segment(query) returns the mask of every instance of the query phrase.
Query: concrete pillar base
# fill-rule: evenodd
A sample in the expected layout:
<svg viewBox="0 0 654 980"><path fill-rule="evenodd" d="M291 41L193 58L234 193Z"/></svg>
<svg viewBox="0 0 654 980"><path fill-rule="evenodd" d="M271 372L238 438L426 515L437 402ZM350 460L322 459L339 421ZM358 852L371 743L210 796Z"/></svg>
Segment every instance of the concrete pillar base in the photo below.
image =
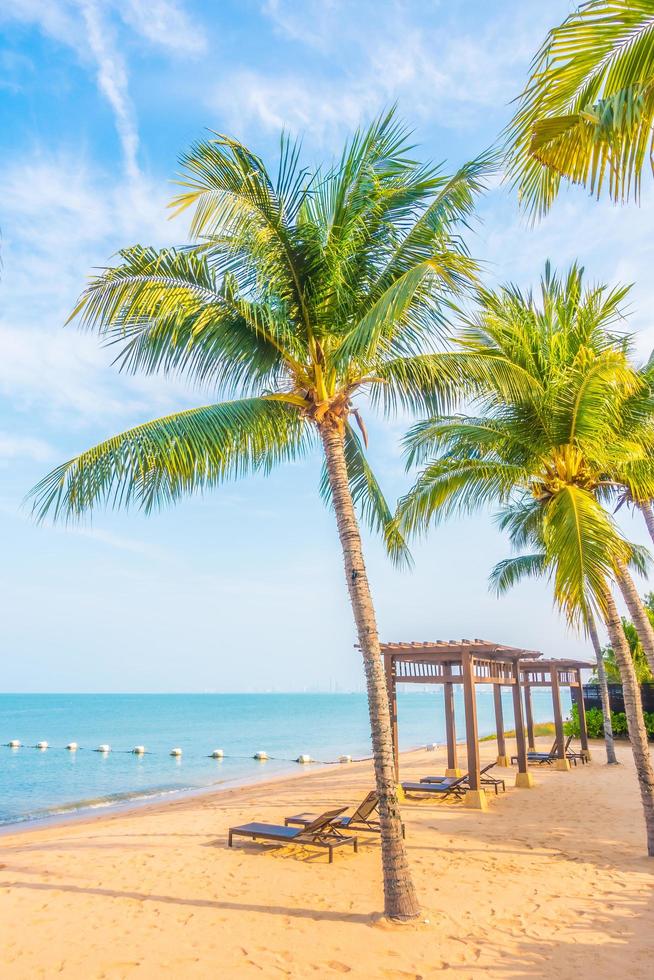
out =
<svg viewBox="0 0 654 980"><path fill-rule="evenodd" d="M498 755L496 759L496 765L502 767L506 767L508 768L510 764L508 756L504 755Z"/></svg>
<svg viewBox="0 0 654 980"><path fill-rule="evenodd" d="M560 771L570 771L570 765L569 761L566 757L565 759L556 759L554 763L554 769Z"/></svg>
<svg viewBox="0 0 654 980"><path fill-rule="evenodd" d="M485 811L488 809L487 797L484 790L470 790L465 794L464 805L467 808Z"/></svg>
<svg viewBox="0 0 654 980"><path fill-rule="evenodd" d="M396 792L397 798L399 803L406 803L406 796L402 786L398 783L396 786Z"/></svg>
<svg viewBox="0 0 654 980"><path fill-rule="evenodd" d="M516 775L515 786L518 788L533 788L536 784L531 773L527 772L518 772Z"/></svg>
<svg viewBox="0 0 654 980"><path fill-rule="evenodd" d="M592 756L590 750L582 750L582 752L581 753L586 762L590 763L592 760Z"/></svg>
<svg viewBox="0 0 654 980"><path fill-rule="evenodd" d="M445 776L449 778L460 778L463 774L461 769L457 768L446 768Z"/></svg>

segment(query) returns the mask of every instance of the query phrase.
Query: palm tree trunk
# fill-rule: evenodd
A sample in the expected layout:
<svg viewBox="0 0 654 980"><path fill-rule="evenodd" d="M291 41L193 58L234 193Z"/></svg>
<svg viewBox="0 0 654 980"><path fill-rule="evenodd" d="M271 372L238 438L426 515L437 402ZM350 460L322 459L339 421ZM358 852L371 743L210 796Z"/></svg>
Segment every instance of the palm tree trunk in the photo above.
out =
<svg viewBox="0 0 654 980"><path fill-rule="evenodd" d="M641 511L644 517L652 542L654 543L654 512L652 509L651 502L647 501L638 504L637 506Z"/></svg>
<svg viewBox="0 0 654 980"><path fill-rule="evenodd" d="M621 677L628 732L640 788L646 826L648 855L654 857L654 771L652 764L644 721L640 690L636 677L632 656L623 629L619 613L609 589L607 586L604 597L606 604L606 625Z"/></svg>
<svg viewBox="0 0 654 980"><path fill-rule="evenodd" d="M402 834L401 816L395 782L394 759L388 694L374 610L363 556L361 539L348 481L344 449L343 429L336 421L326 420L320 428L329 480L343 554L347 582L361 651L363 656L366 680L376 783L379 799L385 906L385 914L391 919L408 920L419 916L419 906L410 872Z"/></svg>
<svg viewBox="0 0 654 980"><path fill-rule="evenodd" d="M589 614L587 625L588 632L595 652L597 667L598 684L600 692L602 706L604 737L608 765L619 764L615 752L608 687L602 651L594 619ZM579 695L583 698L583 691Z"/></svg>
<svg viewBox="0 0 654 980"><path fill-rule="evenodd" d="M654 676L654 630L641 600L634 582L625 563L619 562L617 569L618 583L643 648L650 670Z"/></svg>

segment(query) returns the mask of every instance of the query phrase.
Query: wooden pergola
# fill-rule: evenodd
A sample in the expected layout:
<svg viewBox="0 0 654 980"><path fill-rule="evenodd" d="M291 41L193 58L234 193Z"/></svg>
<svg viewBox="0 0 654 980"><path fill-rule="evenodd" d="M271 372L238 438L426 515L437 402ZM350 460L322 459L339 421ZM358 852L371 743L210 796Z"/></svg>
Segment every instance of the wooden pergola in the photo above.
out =
<svg viewBox="0 0 654 980"><path fill-rule="evenodd" d="M499 765L508 765L505 742L501 690L504 685L512 689L517 747L518 767L516 786L527 788L534 784L527 763L527 752L521 694L521 661L538 662L540 652L510 647L480 639L468 640L398 643L381 643L384 659L390 706L396 778L399 782L398 726L396 689L398 684L438 684L444 687L445 717L447 745L447 776L457 776L461 774L458 764L454 704L454 684L463 685L465 713L467 760L470 790L466 795L466 806L485 810L486 798L481 785L476 702L476 684L493 684Z"/></svg>
<svg viewBox="0 0 654 980"><path fill-rule="evenodd" d="M570 765L565 753L565 741L560 692L561 687L579 687L579 697L578 702L581 749L587 760L590 761L585 708L583 701L583 692L581 676L581 670L593 668L591 664L585 661L565 659L537 659L521 661L520 667L521 681L524 690L528 743L529 750L535 749L534 727L531 698L531 688L551 687L557 749L557 756L555 767L562 770L570 770Z"/></svg>

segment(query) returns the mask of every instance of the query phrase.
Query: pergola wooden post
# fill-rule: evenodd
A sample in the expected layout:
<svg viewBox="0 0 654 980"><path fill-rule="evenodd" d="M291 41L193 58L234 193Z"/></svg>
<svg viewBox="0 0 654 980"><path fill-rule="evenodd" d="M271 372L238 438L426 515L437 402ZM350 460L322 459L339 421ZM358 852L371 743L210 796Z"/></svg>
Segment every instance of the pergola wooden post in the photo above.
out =
<svg viewBox="0 0 654 980"><path fill-rule="evenodd" d="M525 657L534 663L541 655L537 652L508 647L477 639L471 640L418 643L382 643L389 697L396 775L399 782L398 729L396 691L397 683L440 684L444 689L445 721L447 744L447 775L459 775L454 706L454 684L462 684L464 696L469 789L465 796L465 806L486 810L487 800L481 783L476 702L476 684L492 684L495 692L496 726L498 741L498 757L506 757L501 691L502 686L511 686L513 693L520 757L522 761L515 785L531 785L531 777L527 771L526 750L522 718L520 658Z"/></svg>
<svg viewBox="0 0 654 980"><path fill-rule="evenodd" d="M535 738L531 694L531 686L527 683L523 683L524 691L525 709L527 732L528 747L530 751L535 751Z"/></svg>
<svg viewBox="0 0 654 980"><path fill-rule="evenodd" d="M580 739L582 751L589 760L588 741L581 675L581 669L590 669L591 665L587 662L556 658L547 660L539 659L532 662L523 661L521 665L522 684L527 691L534 687L550 687L556 735L556 753L555 768L564 771L570 771L570 765L565 753L565 740L560 692L560 686L579 687L579 704Z"/></svg>
<svg viewBox="0 0 654 980"><path fill-rule="evenodd" d="M446 729L447 753L447 766L445 776L450 777L459 778L462 774L458 764L458 756L456 738L456 728L454 702L454 685L450 681L443 684L444 692L445 723Z"/></svg>
<svg viewBox="0 0 654 980"><path fill-rule="evenodd" d="M397 700L396 687L392 675L389 663L385 663L386 682L387 686L388 694L394 757L395 778L396 782L399 781L399 756L398 733Z"/></svg>
<svg viewBox="0 0 654 980"><path fill-rule="evenodd" d="M465 805L475 809L487 810L487 801L485 792L482 788L481 783L479 749L476 701L476 687L473 667L472 654L468 651L464 651L461 658L465 712L467 761L468 767L468 780L469 788L465 796Z"/></svg>
<svg viewBox="0 0 654 980"><path fill-rule="evenodd" d="M509 759L506 752L502 698L502 686L498 684L493 685L494 707L496 726L497 747L498 751L496 762L498 766L509 767Z"/></svg>
<svg viewBox="0 0 654 980"><path fill-rule="evenodd" d="M576 674L577 683L579 695L577 704L580 728L580 740L582 753L588 762L592 761L588 741L586 713L583 694L583 686L581 676L580 669L577 669Z"/></svg>
<svg viewBox="0 0 654 980"><path fill-rule="evenodd" d="M517 749L518 769L515 784L519 788L532 788L535 784L532 776L528 769L527 753L522 708L522 697L520 687L521 670L519 661L515 661L513 667L515 682L512 691L513 696L514 718Z"/></svg>
<svg viewBox="0 0 654 980"><path fill-rule="evenodd" d="M555 667L550 670L552 700L557 746L556 754L557 756L554 766L557 770L566 771L570 771L570 765L565 752L565 736L564 732L560 693L559 675L558 668Z"/></svg>

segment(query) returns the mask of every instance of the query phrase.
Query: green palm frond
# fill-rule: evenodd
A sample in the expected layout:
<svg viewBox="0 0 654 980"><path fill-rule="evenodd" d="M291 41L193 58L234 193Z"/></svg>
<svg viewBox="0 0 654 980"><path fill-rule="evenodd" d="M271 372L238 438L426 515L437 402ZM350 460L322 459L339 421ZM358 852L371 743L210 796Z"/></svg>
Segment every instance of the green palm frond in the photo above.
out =
<svg viewBox="0 0 654 980"><path fill-rule="evenodd" d="M244 299L239 293L229 272L220 282L205 255L188 250L142 248L138 246L120 252L121 264L106 270L92 279L72 314L84 327L95 330L119 351L115 360L124 370L186 374L195 380L232 390L243 384L253 388L271 385L290 366L306 355L306 349L276 308Z"/></svg>
<svg viewBox="0 0 654 980"><path fill-rule="evenodd" d="M532 553L518 556L503 560L495 565L489 576L489 588L498 595L503 595L520 582L528 578L541 578L547 576L550 572L546 555L542 553Z"/></svg>
<svg viewBox="0 0 654 980"><path fill-rule="evenodd" d="M595 608L604 612L606 581L611 580L620 561L629 561L631 549L621 536L614 523L593 495L569 484L547 504L543 514L543 537L547 559L556 566L553 578L555 598L571 624L579 623Z"/></svg>
<svg viewBox="0 0 654 980"><path fill-rule="evenodd" d="M135 506L148 512L154 508L174 502L183 495L212 487L252 472L268 472L274 465L301 457L310 445L311 432L296 411L283 403L254 398L191 409L139 425L98 445L63 464L46 476L31 492L34 513L40 520L50 513L55 520L60 516L77 519L98 506L128 507Z"/></svg>
<svg viewBox="0 0 654 980"><path fill-rule="evenodd" d="M562 179L586 185L598 197L606 185L612 200L638 199L643 168L652 164L654 109L654 0L593 0L582 5L549 34L533 62L529 82L520 97L516 113L505 133L509 180L517 186L523 204L534 217L546 214L557 194Z"/></svg>
<svg viewBox="0 0 654 980"><path fill-rule="evenodd" d="M471 459L463 460L444 457L430 463L425 467L409 492L399 501L397 513L400 527L405 534L414 534L426 530L427 526L456 516L466 515L490 506L505 504L516 485L522 485L529 475L523 467L498 461Z"/></svg>
<svg viewBox="0 0 654 980"><path fill-rule="evenodd" d="M349 424L345 432L345 454L348 477L353 500L367 526L382 537L389 555L396 565L407 567L413 565L410 552L374 474L367 460L361 441ZM331 490L327 471L324 464L320 483L320 495L327 503L331 502Z"/></svg>

